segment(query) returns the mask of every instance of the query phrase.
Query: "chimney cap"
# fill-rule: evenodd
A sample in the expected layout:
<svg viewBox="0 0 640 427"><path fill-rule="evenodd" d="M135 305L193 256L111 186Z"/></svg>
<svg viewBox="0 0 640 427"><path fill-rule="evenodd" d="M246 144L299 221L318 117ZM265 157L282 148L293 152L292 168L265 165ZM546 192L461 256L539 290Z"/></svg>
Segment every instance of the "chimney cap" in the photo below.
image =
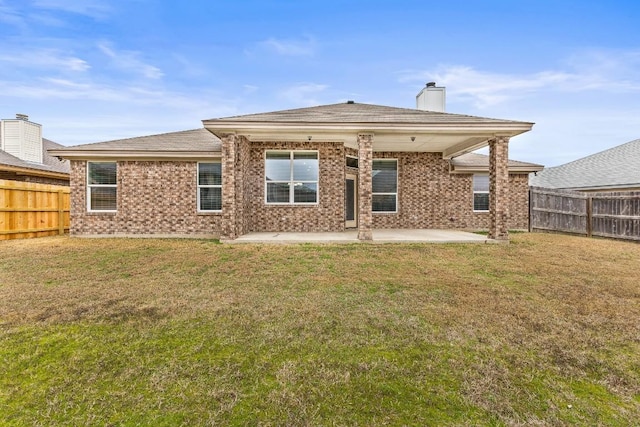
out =
<svg viewBox="0 0 640 427"><path fill-rule="evenodd" d="M426 87L436 87L436 82L428 82L427 84L426 82Z"/></svg>
<svg viewBox="0 0 640 427"><path fill-rule="evenodd" d="M29 117L28 115L19 113L16 113L16 119L21 120L28 121Z"/></svg>

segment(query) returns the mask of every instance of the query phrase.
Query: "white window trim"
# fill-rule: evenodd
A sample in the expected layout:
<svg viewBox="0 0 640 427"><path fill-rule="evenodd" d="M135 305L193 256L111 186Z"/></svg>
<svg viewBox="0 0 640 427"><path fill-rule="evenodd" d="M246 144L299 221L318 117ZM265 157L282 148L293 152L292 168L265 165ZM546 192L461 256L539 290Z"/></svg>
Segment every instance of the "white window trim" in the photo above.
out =
<svg viewBox="0 0 640 427"><path fill-rule="evenodd" d="M488 176L487 174L479 173L477 174L473 174L472 177L472 209L474 213L485 213L490 212L490 209L483 210L479 210L475 209L475 195L478 194L486 194L490 196L490 191L476 191L474 187L475 176Z"/></svg>
<svg viewBox="0 0 640 427"><path fill-rule="evenodd" d="M86 191L87 212L96 213L117 213L117 193L118 195L117 175L118 167L117 162L113 161L97 161L93 162L87 161L86 172L86 177L87 193ZM116 184L90 184L90 176L89 178L90 164L92 163L111 163L116 164ZM92 209L91 202L91 192L92 188L116 188L116 210L96 210Z"/></svg>
<svg viewBox="0 0 640 427"><path fill-rule="evenodd" d="M207 161L197 162L196 176L197 196L197 213L218 213L222 212L222 209L217 210L211 209L206 209L204 210L200 208L201 204L200 203L200 188L221 188L221 198L222 196L222 183L219 185L201 185L199 182L199 174L200 164L209 164L216 163L221 164L221 161L217 161Z"/></svg>
<svg viewBox="0 0 640 427"><path fill-rule="evenodd" d="M278 150L266 149L263 157L264 171L264 204L271 206L316 206L319 204L320 194L320 161L319 150ZM317 155L318 165L318 180L314 181L293 180L293 153L314 153ZM290 157L290 162L289 181L267 181L266 176L266 167L267 153L271 152L288 152ZM294 202L294 182L307 183L316 183L316 202ZM267 202L268 192L268 183L285 183L289 184L289 202Z"/></svg>
<svg viewBox="0 0 640 427"><path fill-rule="evenodd" d="M392 193L374 193L372 188L372 200L374 195L395 195L396 200L395 207L396 209L393 211L374 211L372 207L372 214L394 214L398 213L399 197L398 198L399 192L399 187L398 183L399 175L398 165L399 163L397 158L373 158L372 161L372 168L374 161L395 161L396 165L396 192Z"/></svg>

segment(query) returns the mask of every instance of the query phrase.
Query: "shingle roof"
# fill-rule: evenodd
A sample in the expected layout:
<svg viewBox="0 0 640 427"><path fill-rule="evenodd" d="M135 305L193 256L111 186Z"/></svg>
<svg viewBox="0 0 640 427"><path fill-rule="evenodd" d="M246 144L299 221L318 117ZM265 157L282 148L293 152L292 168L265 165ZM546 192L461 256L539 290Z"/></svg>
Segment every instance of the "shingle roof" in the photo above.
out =
<svg viewBox="0 0 640 427"><path fill-rule="evenodd" d="M60 151L124 151L174 152L217 152L221 151L221 141L215 136L205 129L197 129L123 139L107 141L61 148Z"/></svg>
<svg viewBox="0 0 640 427"><path fill-rule="evenodd" d="M629 188L640 187L640 138L592 155L559 166L547 168L530 177L530 185L548 188L570 189Z"/></svg>
<svg viewBox="0 0 640 427"><path fill-rule="evenodd" d="M452 164L456 167L476 167L489 168L489 156L476 153L467 153L451 159ZM539 170L543 168L543 166L538 164L525 162L509 159L508 162L508 168L519 168L524 169Z"/></svg>
<svg viewBox="0 0 640 427"><path fill-rule="evenodd" d="M523 123L521 122L464 115L376 105L347 102L343 103L262 113L252 114L205 120L205 122L211 122L222 121L226 122L287 123L373 123L380 124L384 123L403 124L490 124Z"/></svg>
<svg viewBox="0 0 640 427"><path fill-rule="evenodd" d="M23 160L0 149L0 165L5 165L15 167L31 169L34 170L70 174L69 160L60 160L48 154L47 149L56 149L63 146L47 139L43 138L43 164Z"/></svg>

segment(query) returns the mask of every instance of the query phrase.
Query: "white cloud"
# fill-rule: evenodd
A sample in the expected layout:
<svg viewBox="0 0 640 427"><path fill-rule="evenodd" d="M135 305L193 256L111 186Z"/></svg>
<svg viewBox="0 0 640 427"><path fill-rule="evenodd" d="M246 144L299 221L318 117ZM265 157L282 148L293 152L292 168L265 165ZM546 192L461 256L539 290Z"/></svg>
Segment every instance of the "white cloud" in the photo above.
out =
<svg viewBox="0 0 640 427"><path fill-rule="evenodd" d="M111 8L107 2L98 0L35 0L33 3L34 6L41 9L67 12L90 17L96 19L103 19L111 13Z"/></svg>
<svg viewBox="0 0 640 427"><path fill-rule="evenodd" d="M14 7L7 5L4 1L0 0L0 22L3 22L7 24L21 27L25 25L23 15Z"/></svg>
<svg viewBox="0 0 640 427"><path fill-rule="evenodd" d="M23 49L19 51L10 51L4 50L0 57L0 62L5 62L17 67L53 70L63 71L84 72L91 68L89 64L84 60L73 56L70 56L56 49L51 49L25 50Z"/></svg>
<svg viewBox="0 0 640 427"><path fill-rule="evenodd" d="M545 92L580 92L598 90L604 90L608 92L617 92L640 91L640 51L615 52L595 50L574 55L566 61L566 70L545 70L528 74L500 73L479 70L473 67L464 65L441 65L430 71L407 70L400 73L400 82L427 81L436 81L439 85L446 86L448 95L470 102L477 108L483 109L530 96L534 93Z"/></svg>
<svg viewBox="0 0 640 427"><path fill-rule="evenodd" d="M164 74L159 68L149 64L147 64L138 58L140 54L138 52L130 51L116 51L109 42L102 42L98 44L98 48L109 58L114 66L119 69L136 73L150 79L160 79Z"/></svg>
<svg viewBox="0 0 640 427"><path fill-rule="evenodd" d="M267 50L283 56L312 56L315 51L315 40L309 37L303 40L287 40L277 39L272 37L259 43L259 46Z"/></svg>

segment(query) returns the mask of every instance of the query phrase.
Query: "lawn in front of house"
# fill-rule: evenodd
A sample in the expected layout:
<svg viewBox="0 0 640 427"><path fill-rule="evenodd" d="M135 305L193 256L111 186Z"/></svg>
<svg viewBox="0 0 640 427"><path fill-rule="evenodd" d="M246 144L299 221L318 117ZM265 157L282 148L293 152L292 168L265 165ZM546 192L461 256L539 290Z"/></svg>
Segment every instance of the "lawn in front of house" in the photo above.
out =
<svg viewBox="0 0 640 427"><path fill-rule="evenodd" d="M640 285L637 272L640 244L565 236L526 233L514 235L510 245L353 244L349 245L224 245L208 240L148 239L77 239L62 237L0 242L0 425L516 425L520 424L629 425L640 419Z"/></svg>

